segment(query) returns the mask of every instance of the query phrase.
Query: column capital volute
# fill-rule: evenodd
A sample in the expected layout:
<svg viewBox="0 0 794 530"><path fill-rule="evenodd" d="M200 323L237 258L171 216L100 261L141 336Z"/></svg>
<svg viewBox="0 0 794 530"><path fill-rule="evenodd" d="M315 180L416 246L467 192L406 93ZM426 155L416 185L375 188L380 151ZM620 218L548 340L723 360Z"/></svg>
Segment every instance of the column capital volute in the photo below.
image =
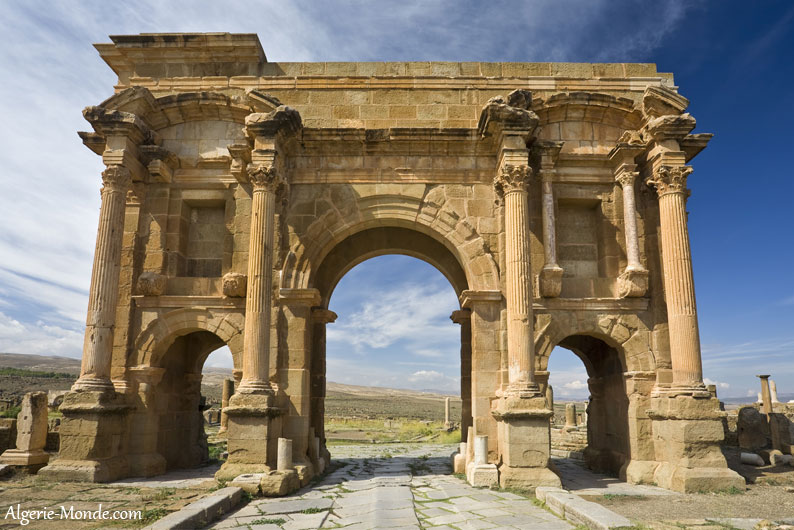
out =
<svg viewBox="0 0 794 530"><path fill-rule="evenodd" d="M125 192L130 188L131 182L131 172L123 166L117 165L112 165L107 167L101 174L103 186L103 190Z"/></svg>
<svg viewBox="0 0 794 530"><path fill-rule="evenodd" d="M252 113L246 116L245 121L245 133L252 142L259 138L274 138L279 135L289 136L297 134L302 128L302 122L299 112L293 108L285 105L280 105L273 111L266 113Z"/></svg>
<svg viewBox="0 0 794 530"><path fill-rule="evenodd" d="M470 323L471 315L471 308L462 308L451 312L450 318L453 322L457 324L461 324Z"/></svg>
<svg viewBox="0 0 794 530"><path fill-rule="evenodd" d="M317 323L327 324L335 322L338 316L335 312L325 308L321 307L313 307L311 311L311 316L313 321Z"/></svg>
<svg viewBox="0 0 794 530"><path fill-rule="evenodd" d="M639 174L636 164L622 164L615 169L615 181L622 187L634 185Z"/></svg>
<svg viewBox="0 0 794 530"><path fill-rule="evenodd" d="M507 133L516 134L528 139L533 135L539 124L539 117L531 110L532 100L532 95L530 91L523 89L518 89L511 92L507 97L499 96L490 99L483 108L480 115L478 126L478 132L481 137L496 136Z"/></svg>
<svg viewBox="0 0 794 530"><path fill-rule="evenodd" d="M247 166L246 174L248 179L255 191L268 191L274 193L278 192L286 183L280 172L276 167L271 165L257 164L252 163Z"/></svg>
<svg viewBox="0 0 794 530"><path fill-rule="evenodd" d="M482 303L501 303L503 298L501 291L495 290L465 290L460 293L459 300L462 308L468 309L472 309L475 304Z"/></svg>
<svg viewBox="0 0 794 530"><path fill-rule="evenodd" d="M501 197L512 192L527 191L533 172L531 167L527 165L508 165L503 165L494 180L494 188L498 196Z"/></svg>
<svg viewBox="0 0 794 530"><path fill-rule="evenodd" d="M653 176L646 179L646 184L656 189L659 197L671 193L683 193L688 195L688 191L686 188L687 178L692 171L692 166L678 165L674 166L668 165L660 165L654 172Z"/></svg>

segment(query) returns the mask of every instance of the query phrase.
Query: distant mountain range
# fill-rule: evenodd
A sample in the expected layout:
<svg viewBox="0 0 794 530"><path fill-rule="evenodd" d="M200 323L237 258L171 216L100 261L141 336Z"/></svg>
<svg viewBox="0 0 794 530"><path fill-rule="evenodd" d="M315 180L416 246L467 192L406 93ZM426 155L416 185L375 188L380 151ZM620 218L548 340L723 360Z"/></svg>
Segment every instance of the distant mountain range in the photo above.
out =
<svg viewBox="0 0 794 530"><path fill-rule="evenodd" d="M47 356L9 353L0 353L0 367L6 367L47 372L65 373L79 375L81 363L79 359L55 356ZM457 393L452 391L395 389L389 388L347 385L328 381L327 388L329 392L352 394L360 396L387 397L410 397L415 398L428 397L458 397ZM231 378L232 374L231 369L212 367L206 367L203 372L204 376L202 385L213 387L220 387L224 379ZM751 397L720 397L721 401L731 404L739 404L752 403L756 400ZM779 394L779 399L782 403L794 399L794 393Z"/></svg>

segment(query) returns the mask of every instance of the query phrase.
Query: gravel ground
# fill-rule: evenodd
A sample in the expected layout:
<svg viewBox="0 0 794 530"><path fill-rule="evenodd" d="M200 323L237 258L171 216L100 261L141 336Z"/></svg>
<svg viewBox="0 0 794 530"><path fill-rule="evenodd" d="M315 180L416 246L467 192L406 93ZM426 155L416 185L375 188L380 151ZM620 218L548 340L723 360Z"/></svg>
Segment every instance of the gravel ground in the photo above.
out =
<svg viewBox="0 0 794 530"><path fill-rule="evenodd" d="M716 517L739 518L756 518L777 520L794 518L794 466L767 466L758 468L739 464L739 453L737 449L729 448L725 450L729 466L748 480L746 491L732 494L722 493L693 494L670 496L659 498L649 497L594 496L587 499L597 502L634 521L645 523L653 521L676 521Z"/></svg>

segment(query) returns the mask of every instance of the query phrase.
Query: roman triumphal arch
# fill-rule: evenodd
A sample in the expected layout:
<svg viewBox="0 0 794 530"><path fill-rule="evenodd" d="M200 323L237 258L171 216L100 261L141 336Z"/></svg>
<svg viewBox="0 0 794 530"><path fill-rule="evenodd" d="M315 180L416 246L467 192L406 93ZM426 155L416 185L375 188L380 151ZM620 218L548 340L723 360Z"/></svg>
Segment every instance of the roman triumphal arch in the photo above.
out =
<svg viewBox="0 0 794 530"><path fill-rule="evenodd" d="M335 284L354 265L377 254L404 253L432 263L449 279L461 302L451 318L461 326L461 387L466 450L456 459L472 484L529 487L560 484L549 462L549 424L552 396L545 367L556 344L573 350L586 364L592 396L588 463L634 482L654 483L680 491L724 489L744 482L728 468L720 449L723 433L718 400L703 383L686 211L688 162L709 143L710 134L691 134L696 124L669 73L658 73L652 64L486 63L269 63L255 34L144 34L115 37L96 48L119 77L113 96L83 112L92 129L79 134L85 145L103 158L102 197L81 375L64 401L60 456L40 472L46 476L97 481L159 474L170 468L197 465L207 458L197 404L202 365L208 353L226 343L233 353L237 385L226 411L229 457L217 477L229 480L242 473L262 473L262 489L282 495L322 471L329 461L323 434L326 326L335 320L327 305ZM279 457L282 440L292 441L292 463Z"/></svg>

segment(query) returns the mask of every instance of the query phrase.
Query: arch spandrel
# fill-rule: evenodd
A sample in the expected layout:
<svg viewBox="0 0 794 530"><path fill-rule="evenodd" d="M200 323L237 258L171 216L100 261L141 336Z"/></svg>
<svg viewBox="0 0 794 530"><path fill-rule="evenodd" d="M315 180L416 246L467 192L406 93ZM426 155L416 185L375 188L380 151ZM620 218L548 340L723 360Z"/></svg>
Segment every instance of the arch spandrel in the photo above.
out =
<svg viewBox="0 0 794 530"><path fill-rule="evenodd" d="M157 366L161 364L163 356L177 338L198 331L205 331L213 334L230 348L232 354L234 367L242 366L242 357L244 317L240 312L213 311L202 308L184 308L171 311L161 315L150 323L137 337L132 353L127 363L127 367Z"/></svg>
<svg viewBox="0 0 794 530"><path fill-rule="evenodd" d="M370 248L348 256L348 265L337 278L321 280L332 288L342 275L354 265L370 257L391 252L401 253L422 259L436 266L450 281L458 293L465 289L484 290L499 290L499 270L487 244L462 212L457 211L447 203L432 202L428 200L439 187L412 184L410 194L390 193L377 193L377 185L369 185L374 193L358 194L352 185L346 185L348 200L338 206L332 204L324 206L324 212L304 224L298 208L287 215L286 223L290 234L291 247L283 263L280 282L282 288L302 288L317 287L318 269L337 246L357 234L378 229L408 230L433 240L454 259L463 275L450 266L445 266L443 260L405 245L400 248Z"/></svg>

